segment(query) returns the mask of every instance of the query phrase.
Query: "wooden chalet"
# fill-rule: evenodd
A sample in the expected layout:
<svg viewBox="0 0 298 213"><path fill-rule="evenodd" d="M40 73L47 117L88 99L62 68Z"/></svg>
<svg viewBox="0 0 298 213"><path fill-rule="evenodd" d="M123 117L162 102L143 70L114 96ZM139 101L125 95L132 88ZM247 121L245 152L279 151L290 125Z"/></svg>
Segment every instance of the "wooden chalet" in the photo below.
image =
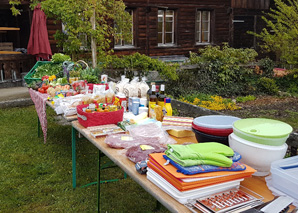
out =
<svg viewBox="0 0 298 213"><path fill-rule="evenodd" d="M256 48L256 41L254 37L246 33L248 30L258 32L265 26L261 19L262 11L268 11L270 4L270 0L210 0L206 1L190 0L186 1L178 0L124 0L128 11L133 15L133 41L117 42L114 48L117 54L129 54L133 52L139 52L151 56L174 55L188 55L190 50L196 52L198 49L207 45L219 45L227 41L231 46L236 48L243 47L252 47Z"/></svg>
<svg viewBox="0 0 298 213"><path fill-rule="evenodd" d="M245 32L249 31L259 32L265 26L261 19L264 10L266 12L273 3L273 0L207 0L209 1L188 0L123 0L127 6L127 10L132 16L133 25L132 29L133 37L130 41L119 40L114 42L113 47L116 54L129 54L137 52L151 56L188 55L190 51L197 52L198 49L208 45L220 45L224 42L228 42L230 46L237 48L244 47L252 47L256 48L257 44L256 39ZM0 68L2 75L0 82L6 80L16 78L20 78L22 74L28 72L34 63L34 58L26 54L22 54L18 51L14 48L27 48L30 32L30 28L32 17L32 12L29 8L29 1L23 1L21 6L22 14L16 17L12 16L8 0L0 0ZM49 38L53 54L59 50L54 39L54 35L57 29L61 29L61 24L54 24L54 20L48 19L47 23Z"/></svg>

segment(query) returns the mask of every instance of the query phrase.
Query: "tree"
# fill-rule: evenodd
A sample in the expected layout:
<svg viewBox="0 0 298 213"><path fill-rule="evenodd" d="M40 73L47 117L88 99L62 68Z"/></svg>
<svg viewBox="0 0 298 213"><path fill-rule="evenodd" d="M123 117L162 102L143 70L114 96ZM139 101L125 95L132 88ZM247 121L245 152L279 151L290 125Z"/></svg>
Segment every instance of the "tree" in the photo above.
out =
<svg viewBox="0 0 298 213"><path fill-rule="evenodd" d="M276 9L271 9L266 15L261 18L266 22L267 28L264 28L259 34L255 33L252 33L264 42L260 46L266 50L274 52L281 60L285 61L290 64L298 64L298 0L289 0L285 1L281 0L275 0Z"/></svg>
<svg viewBox="0 0 298 213"><path fill-rule="evenodd" d="M131 38L131 17L129 13L125 12L125 5L122 0L45 0L40 2L43 10L48 17L52 17L62 22L64 26L63 32L59 31L56 32L55 37L58 41L58 46L62 47L64 52L73 56L73 57L78 53L82 52L82 46L87 46L87 51L92 44L91 48L93 59L93 67L97 66L94 58L112 53L111 44L112 41L120 36L123 38L127 39ZM18 4L22 0L11 0L13 14L17 15L19 13L14 6ZM117 28L121 30L121 34L116 33L117 29L115 23L117 23ZM38 3L36 0L31 0L32 4L34 5Z"/></svg>

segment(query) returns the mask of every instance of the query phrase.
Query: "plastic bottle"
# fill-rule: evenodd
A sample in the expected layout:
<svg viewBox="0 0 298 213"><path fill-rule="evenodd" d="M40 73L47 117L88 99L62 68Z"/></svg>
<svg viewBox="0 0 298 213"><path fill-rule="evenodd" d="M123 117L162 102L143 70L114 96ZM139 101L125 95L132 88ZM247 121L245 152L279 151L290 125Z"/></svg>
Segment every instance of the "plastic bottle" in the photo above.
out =
<svg viewBox="0 0 298 213"><path fill-rule="evenodd" d="M160 87L160 90L158 98L157 104L162 107L163 110L164 106L165 101L164 100L166 97L164 93L165 89L165 85L162 84Z"/></svg>
<svg viewBox="0 0 298 213"><path fill-rule="evenodd" d="M166 114L164 115L171 116L172 116L172 109L171 102L171 98L166 98L165 100L165 104L164 109L166 110Z"/></svg>

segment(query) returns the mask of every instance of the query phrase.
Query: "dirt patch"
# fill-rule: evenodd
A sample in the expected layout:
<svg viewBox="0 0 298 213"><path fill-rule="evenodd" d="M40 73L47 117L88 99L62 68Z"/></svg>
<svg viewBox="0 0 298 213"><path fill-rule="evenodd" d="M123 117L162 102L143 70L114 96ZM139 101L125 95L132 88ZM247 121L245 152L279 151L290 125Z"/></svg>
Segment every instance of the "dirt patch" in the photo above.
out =
<svg viewBox="0 0 298 213"><path fill-rule="evenodd" d="M229 110L222 111L223 113L243 118L259 117L268 118L284 121L292 126L295 132L298 132L298 98L292 97L288 97L284 98L265 96L264 98L263 96L256 99L256 100L238 104L236 104L242 108L234 111L227 111Z"/></svg>

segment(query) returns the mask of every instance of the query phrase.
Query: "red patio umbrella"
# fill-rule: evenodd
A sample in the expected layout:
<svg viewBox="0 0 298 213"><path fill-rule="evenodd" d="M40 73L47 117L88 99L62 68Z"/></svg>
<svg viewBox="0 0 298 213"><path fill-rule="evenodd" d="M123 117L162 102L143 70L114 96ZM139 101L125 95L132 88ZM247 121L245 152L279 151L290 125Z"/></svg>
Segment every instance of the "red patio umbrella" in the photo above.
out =
<svg viewBox="0 0 298 213"><path fill-rule="evenodd" d="M31 28L30 36L27 48L27 53L33 55L35 55L37 60L50 60L52 53L49 42L47 29L46 22L46 17L45 13L41 10L41 6L39 3L34 9L33 13L33 17L32 21Z"/></svg>

